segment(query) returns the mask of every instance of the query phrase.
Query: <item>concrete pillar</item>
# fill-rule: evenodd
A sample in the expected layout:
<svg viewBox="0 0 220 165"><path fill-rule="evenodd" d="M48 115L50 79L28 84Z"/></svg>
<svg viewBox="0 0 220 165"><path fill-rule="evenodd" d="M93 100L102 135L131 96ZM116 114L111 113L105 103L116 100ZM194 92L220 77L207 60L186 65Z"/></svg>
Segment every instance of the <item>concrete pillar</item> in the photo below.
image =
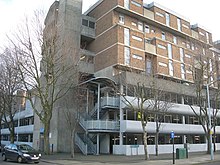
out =
<svg viewBox="0 0 220 165"><path fill-rule="evenodd" d="M120 135L119 145L123 145L123 133L121 129L122 127L123 116L122 101L122 96L120 96L120 106L119 104L120 112L120 133L119 137ZM123 87L124 86L120 85L120 94L123 94Z"/></svg>
<svg viewBox="0 0 220 165"><path fill-rule="evenodd" d="M97 98L98 96L97 101L97 120L101 119L100 118L99 114L100 110L100 84L98 84L98 94Z"/></svg>
<svg viewBox="0 0 220 165"><path fill-rule="evenodd" d="M99 139L100 136L98 132L97 137L97 155L99 155L99 143L100 137Z"/></svg>
<svg viewBox="0 0 220 165"><path fill-rule="evenodd" d="M183 135L183 144L187 143L186 142L186 138L187 139L186 135ZM185 116L183 114L182 119L182 124L185 124ZM184 104L184 96L182 96L181 99L181 104Z"/></svg>

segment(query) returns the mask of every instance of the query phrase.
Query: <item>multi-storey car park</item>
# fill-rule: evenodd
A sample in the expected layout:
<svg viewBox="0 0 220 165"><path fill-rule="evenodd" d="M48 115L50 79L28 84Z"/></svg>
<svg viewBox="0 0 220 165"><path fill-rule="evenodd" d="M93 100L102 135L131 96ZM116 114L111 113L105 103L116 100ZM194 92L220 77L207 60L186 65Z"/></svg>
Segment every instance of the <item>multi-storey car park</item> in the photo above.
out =
<svg viewBox="0 0 220 165"><path fill-rule="evenodd" d="M212 38L212 34L205 28L197 24L192 26L188 19L156 3L144 4L142 0L100 0L82 15L82 0L60 0L53 3L50 8L47 16L45 20L45 37L47 37L49 30L56 30L59 34L58 42L62 45L71 45L73 50L71 56L75 56L76 49L80 53L81 57L77 63L79 68L79 73L86 73L88 78L78 83L81 88L84 95L79 117L79 122L76 132L75 138L76 150L86 154L122 154L127 155L140 154L144 154L142 135L142 127L140 122L137 118L137 114L131 110L123 101L124 96L130 99L135 98L134 94L131 89L140 82L148 88L153 74L156 78L156 80L167 94L165 99L171 102L172 106L164 117L159 138L159 153L168 153L172 152L172 147L170 139L170 132L175 131L175 147L179 148L188 142L189 152L205 151L207 144L203 129L189 105L195 105L196 98L192 68L195 57L200 56L205 57L209 57L214 70L215 65L217 69L220 54L219 47L219 40L213 43ZM70 140L66 122L61 108L55 108L51 124L50 142L53 146L54 152L70 152ZM149 112L147 128L148 138L148 148L150 155L155 153L155 129L154 115ZM33 145L35 148L42 149L43 128L36 114L34 120ZM218 117L216 145L218 150L220 141L219 130L220 121ZM210 81L216 81L220 70L216 70L210 77ZM215 82L210 88L211 93L216 90L217 85ZM66 53L64 49L61 45L58 52ZM115 86L120 87L119 91L114 90ZM123 92L123 97L118 94Z"/></svg>

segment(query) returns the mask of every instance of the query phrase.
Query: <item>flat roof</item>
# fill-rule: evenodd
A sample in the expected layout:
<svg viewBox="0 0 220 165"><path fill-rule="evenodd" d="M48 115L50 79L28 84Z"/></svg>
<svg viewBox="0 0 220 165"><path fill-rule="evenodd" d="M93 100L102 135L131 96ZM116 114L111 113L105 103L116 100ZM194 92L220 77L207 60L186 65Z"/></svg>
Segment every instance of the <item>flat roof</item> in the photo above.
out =
<svg viewBox="0 0 220 165"><path fill-rule="evenodd" d="M155 2L153 2L149 4L144 4L144 7L147 8L157 7L168 12L169 13L174 15L187 21L190 22L189 18L187 18L181 15L170 9L159 4Z"/></svg>
<svg viewBox="0 0 220 165"><path fill-rule="evenodd" d="M192 30L193 29L196 28L200 28L208 32L210 32L210 30L201 25L197 23L198 24L191 25Z"/></svg>

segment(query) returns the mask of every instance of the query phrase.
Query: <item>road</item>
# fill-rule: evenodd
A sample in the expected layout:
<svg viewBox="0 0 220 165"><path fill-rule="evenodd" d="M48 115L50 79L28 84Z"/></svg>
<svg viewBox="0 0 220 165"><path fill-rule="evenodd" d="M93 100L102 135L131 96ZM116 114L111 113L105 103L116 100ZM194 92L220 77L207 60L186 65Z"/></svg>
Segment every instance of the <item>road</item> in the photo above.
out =
<svg viewBox="0 0 220 165"><path fill-rule="evenodd" d="M3 162L1 158L0 161L0 165L20 165L16 162L8 161L5 162L4 160ZM51 165L51 163L48 163L40 161L41 162L37 165ZM30 165L30 164L34 165L34 163L29 163L26 165Z"/></svg>

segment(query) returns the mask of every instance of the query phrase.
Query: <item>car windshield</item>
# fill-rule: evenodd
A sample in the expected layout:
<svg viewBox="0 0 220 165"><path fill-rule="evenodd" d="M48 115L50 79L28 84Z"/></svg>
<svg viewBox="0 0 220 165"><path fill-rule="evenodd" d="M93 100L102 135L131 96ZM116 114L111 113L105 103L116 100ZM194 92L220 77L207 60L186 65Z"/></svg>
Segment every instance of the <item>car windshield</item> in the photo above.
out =
<svg viewBox="0 0 220 165"><path fill-rule="evenodd" d="M27 145L18 145L18 147L20 150L27 151L34 151L34 150L31 146Z"/></svg>

